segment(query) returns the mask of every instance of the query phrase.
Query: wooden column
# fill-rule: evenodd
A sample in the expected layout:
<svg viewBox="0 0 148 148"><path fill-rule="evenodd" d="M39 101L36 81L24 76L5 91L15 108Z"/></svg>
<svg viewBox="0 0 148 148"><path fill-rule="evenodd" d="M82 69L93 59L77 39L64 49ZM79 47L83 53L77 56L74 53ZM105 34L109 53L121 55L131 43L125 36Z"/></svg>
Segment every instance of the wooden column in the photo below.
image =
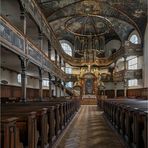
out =
<svg viewBox="0 0 148 148"><path fill-rule="evenodd" d="M127 65L126 58L128 57L124 56L124 97L127 97L127 80L125 76L125 74L127 69Z"/></svg>
<svg viewBox="0 0 148 148"><path fill-rule="evenodd" d="M59 80L60 84L59 86L60 90L59 96L61 97L62 93L62 91L61 80Z"/></svg>
<svg viewBox="0 0 148 148"><path fill-rule="evenodd" d="M20 56L19 57L19 58L21 62L21 101L26 102L27 101L26 98L26 70L28 62L28 60Z"/></svg>
<svg viewBox="0 0 148 148"><path fill-rule="evenodd" d="M41 68L39 68L39 101L42 101L43 95L42 81L42 72L43 72Z"/></svg>
<svg viewBox="0 0 148 148"><path fill-rule="evenodd" d="M55 63L57 66L57 51L55 49Z"/></svg>
<svg viewBox="0 0 148 148"><path fill-rule="evenodd" d="M63 89L64 93L64 98L66 95L66 87L65 89L66 83L64 81L64 91Z"/></svg>
<svg viewBox="0 0 148 148"><path fill-rule="evenodd" d="M51 59L51 44L49 40L48 41L48 57L50 61Z"/></svg>
<svg viewBox="0 0 148 148"><path fill-rule="evenodd" d="M55 77L55 94L57 98L57 77Z"/></svg>
<svg viewBox="0 0 148 148"><path fill-rule="evenodd" d="M61 60L61 56L59 56L59 66L61 70L61 62L62 64Z"/></svg>
<svg viewBox="0 0 148 148"><path fill-rule="evenodd" d="M52 92L51 87L52 83L51 78L52 78L50 73L48 73L49 83L49 96L50 100L52 97Z"/></svg>
<svg viewBox="0 0 148 148"><path fill-rule="evenodd" d="M23 22L23 31L24 35L26 35L26 31L27 27L26 29L27 24L26 17L26 12L21 6L20 11L21 11L20 14L20 18Z"/></svg>
<svg viewBox="0 0 148 148"><path fill-rule="evenodd" d="M40 49L43 50L43 34L40 30L39 32L39 36L40 42Z"/></svg>

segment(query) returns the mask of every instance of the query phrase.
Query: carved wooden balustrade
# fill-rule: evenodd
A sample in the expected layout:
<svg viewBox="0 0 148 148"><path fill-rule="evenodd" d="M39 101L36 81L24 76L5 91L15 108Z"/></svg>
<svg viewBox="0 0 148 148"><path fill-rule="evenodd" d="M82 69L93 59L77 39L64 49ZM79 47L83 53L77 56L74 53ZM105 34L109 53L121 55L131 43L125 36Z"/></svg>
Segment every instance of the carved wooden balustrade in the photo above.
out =
<svg viewBox="0 0 148 148"><path fill-rule="evenodd" d="M142 69L139 69L135 70L124 70L117 72L113 74L113 80L116 81L123 81L125 79L142 79Z"/></svg>
<svg viewBox="0 0 148 148"><path fill-rule="evenodd" d="M46 54L34 45L28 38L24 36L24 34L19 31L13 26L5 19L2 17L0 17L0 38L1 44L5 47L22 56L29 59L31 62L41 67L47 71L64 80L66 79L66 74L57 66L48 58Z"/></svg>

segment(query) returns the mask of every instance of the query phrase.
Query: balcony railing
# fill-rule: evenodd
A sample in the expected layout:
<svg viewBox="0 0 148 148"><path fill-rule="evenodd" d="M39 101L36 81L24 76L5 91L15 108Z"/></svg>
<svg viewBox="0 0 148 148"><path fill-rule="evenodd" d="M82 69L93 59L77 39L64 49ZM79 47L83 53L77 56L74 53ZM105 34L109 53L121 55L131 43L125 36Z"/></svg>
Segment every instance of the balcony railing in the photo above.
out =
<svg viewBox="0 0 148 148"><path fill-rule="evenodd" d="M1 21L0 22L0 34L1 38L2 38L6 41L11 45L15 47L21 51L21 52L25 52L24 47L25 43L24 45L24 38L22 34L20 33L14 28L9 24L8 23L8 22L0 17Z"/></svg>
<svg viewBox="0 0 148 148"><path fill-rule="evenodd" d="M66 79L66 74L57 66L47 57L45 53L38 48L27 38L19 31L12 26L7 20L2 17L0 17L0 38L1 44L7 47L11 50L18 54L19 55L23 56L23 55L29 58L33 63L38 65L42 67L47 70L47 71L52 73L56 76L64 80Z"/></svg>
<svg viewBox="0 0 148 148"><path fill-rule="evenodd" d="M136 70L124 70L114 73L113 78L114 81L123 81L125 79L142 79L142 69L138 69Z"/></svg>

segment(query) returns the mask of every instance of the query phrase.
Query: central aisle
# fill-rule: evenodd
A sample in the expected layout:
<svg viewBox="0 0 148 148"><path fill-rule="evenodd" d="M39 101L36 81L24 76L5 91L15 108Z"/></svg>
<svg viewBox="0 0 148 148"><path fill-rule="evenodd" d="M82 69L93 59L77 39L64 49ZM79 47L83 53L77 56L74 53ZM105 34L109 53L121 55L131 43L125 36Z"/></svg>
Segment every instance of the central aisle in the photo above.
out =
<svg viewBox="0 0 148 148"><path fill-rule="evenodd" d="M65 134L62 138L60 142L58 144L57 148L124 148L119 139L115 133L109 126L103 116L103 112L98 109L96 105L84 105L82 106L81 106L80 110L76 116L72 123L68 128Z"/></svg>

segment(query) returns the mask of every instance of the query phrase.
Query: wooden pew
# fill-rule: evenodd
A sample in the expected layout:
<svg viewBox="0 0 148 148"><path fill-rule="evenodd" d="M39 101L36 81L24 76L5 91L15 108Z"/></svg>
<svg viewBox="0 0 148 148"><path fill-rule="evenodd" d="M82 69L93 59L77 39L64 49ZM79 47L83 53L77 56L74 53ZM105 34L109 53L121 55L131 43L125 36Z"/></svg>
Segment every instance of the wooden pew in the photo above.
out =
<svg viewBox="0 0 148 148"><path fill-rule="evenodd" d="M17 129L16 134L19 135L19 138L17 138L17 142L15 143L22 143L24 147L25 146L30 147L28 148L36 147L37 134L36 119L36 113L34 112L28 112L22 113L24 112L20 113L21 112L17 113L19 110L16 112L14 112L10 111L12 112L7 111L4 113L2 108L2 119L3 117L7 118L11 118L15 115L18 119L16 121L16 127ZM4 143L4 145L7 145L7 143ZM15 135L12 136L15 138ZM26 138L27 137L29 138ZM17 148L17 145L16 146Z"/></svg>
<svg viewBox="0 0 148 148"><path fill-rule="evenodd" d="M105 114L118 131L123 136L130 146L130 147L137 148L147 148L147 135L148 127L147 129L148 115L148 101L140 100L135 100L137 99L132 100L128 99L119 99L121 100L113 99L105 99L107 100L103 100L103 106Z"/></svg>
<svg viewBox="0 0 148 148"><path fill-rule="evenodd" d="M7 117L2 117L1 120L1 147L4 148L16 148L18 144L19 145L21 145L17 142L17 138L16 129L17 131L16 126L16 120L19 118L13 117L14 118L10 117L11 118Z"/></svg>
<svg viewBox="0 0 148 148"><path fill-rule="evenodd" d="M25 112L29 113L29 112L33 111L36 112L35 118L36 122L36 131L39 132L39 140L38 140L33 143L37 143L36 146L44 147L47 146L51 147L55 141L59 134L63 129L70 119L74 113L78 108L78 107L75 101L67 100L69 101L60 100L62 101L57 101L53 100L55 101L45 102L31 102L21 103L23 102L15 103L8 103L2 106L3 110L4 111L7 107L7 111L5 114L3 111L3 115L11 116L12 118L16 113L19 118L23 116L23 118L27 118L26 116L24 117ZM19 120L16 122L19 123ZM19 114L18 112L19 109ZM27 137L30 135L26 136Z"/></svg>
<svg viewBox="0 0 148 148"><path fill-rule="evenodd" d="M7 115L12 116L14 116L14 114L18 116L23 116L23 112L27 112L36 111L36 129L39 133L39 140L36 142L35 143L43 148L48 145L51 138L53 136L52 131L54 129L53 125L54 117L53 112L54 108L55 107L51 106L47 108L45 108L38 106L29 106L23 104L23 103L20 103L16 104L7 104L7 105L2 107L3 110L6 110L6 113L3 112L4 117L5 116ZM19 113L16 112L20 111L19 112ZM47 113L48 110L48 115ZM26 137L28 137L29 135ZM49 118L51 119L48 119Z"/></svg>

